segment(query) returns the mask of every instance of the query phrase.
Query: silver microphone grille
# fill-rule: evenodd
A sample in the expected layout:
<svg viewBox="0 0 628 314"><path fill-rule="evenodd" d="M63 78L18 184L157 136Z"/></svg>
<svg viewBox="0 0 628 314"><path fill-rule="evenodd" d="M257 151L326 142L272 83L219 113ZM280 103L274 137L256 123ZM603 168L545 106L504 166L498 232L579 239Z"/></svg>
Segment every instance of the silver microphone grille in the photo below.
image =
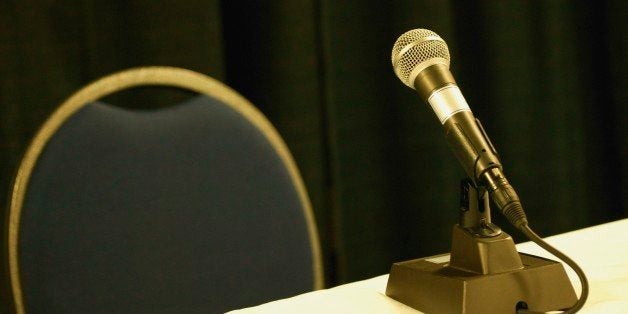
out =
<svg viewBox="0 0 628 314"><path fill-rule="evenodd" d="M427 29L415 29L404 33L398 38L393 47L391 59L394 71L398 78L406 85L414 89L414 81L419 72L429 66L438 63L444 64L449 68L450 57L447 45L439 35Z"/></svg>

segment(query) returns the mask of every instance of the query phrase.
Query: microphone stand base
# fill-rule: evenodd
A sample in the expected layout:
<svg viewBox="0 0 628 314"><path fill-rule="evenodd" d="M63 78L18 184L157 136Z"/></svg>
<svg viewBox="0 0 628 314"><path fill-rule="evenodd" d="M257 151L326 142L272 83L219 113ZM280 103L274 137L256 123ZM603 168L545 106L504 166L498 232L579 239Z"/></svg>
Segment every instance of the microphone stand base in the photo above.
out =
<svg viewBox="0 0 628 314"><path fill-rule="evenodd" d="M462 270L449 266L449 254L396 263L392 265L386 291L386 295L417 310L427 313L513 313L525 303L529 309L537 311L548 311L569 308L576 303L577 297L561 263L547 259L519 252L523 268L495 274L480 274Z"/></svg>

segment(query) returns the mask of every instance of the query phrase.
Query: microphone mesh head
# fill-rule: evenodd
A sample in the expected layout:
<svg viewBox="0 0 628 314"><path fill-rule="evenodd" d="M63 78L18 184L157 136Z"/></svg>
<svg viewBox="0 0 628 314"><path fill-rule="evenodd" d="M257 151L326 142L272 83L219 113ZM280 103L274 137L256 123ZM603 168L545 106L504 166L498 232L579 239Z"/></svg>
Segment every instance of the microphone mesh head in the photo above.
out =
<svg viewBox="0 0 628 314"><path fill-rule="evenodd" d="M438 34L426 29L415 29L404 33L398 38L393 47L391 56L393 68L395 73L404 84L414 89L413 82L420 70L432 64L439 63L449 66L450 57L447 45Z"/></svg>

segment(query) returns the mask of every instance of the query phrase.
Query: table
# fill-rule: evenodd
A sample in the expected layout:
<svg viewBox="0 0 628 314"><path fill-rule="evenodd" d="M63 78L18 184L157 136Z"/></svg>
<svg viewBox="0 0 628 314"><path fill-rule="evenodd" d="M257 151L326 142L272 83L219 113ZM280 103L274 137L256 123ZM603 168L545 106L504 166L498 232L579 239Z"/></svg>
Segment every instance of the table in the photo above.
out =
<svg viewBox="0 0 628 314"><path fill-rule="evenodd" d="M548 242L574 259L583 269L588 277L590 285L589 299L581 313L628 313L628 218L617 221L545 238ZM228 312L234 314L299 313L307 314L312 313L378 313L416 314L420 312L387 297L385 291L388 275L384 275L373 278L343 285L329 289L316 291L244 309ZM527 242L516 245L519 251L549 258L556 259L533 243ZM579 296L581 287L576 275L569 267L564 266Z"/></svg>

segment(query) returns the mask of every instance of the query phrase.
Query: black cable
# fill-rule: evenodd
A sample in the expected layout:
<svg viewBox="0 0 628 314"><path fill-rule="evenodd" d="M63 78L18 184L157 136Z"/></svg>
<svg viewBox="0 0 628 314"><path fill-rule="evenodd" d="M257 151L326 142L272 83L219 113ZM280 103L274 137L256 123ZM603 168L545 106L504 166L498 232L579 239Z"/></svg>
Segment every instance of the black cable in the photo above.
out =
<svg viewBox="0 0 628 314"><path fill-rule="evenodd" d="M520 231L527 237L541 247L570 266L577 274L581 283L582 289L580 297L574 306L561 312L537 312L525 309L521 309L516 312L519 314L559 313L566 314L577 313L584 305L588 297L589 291L589 286L587 278L583 270L570 258L546 242L529 227L527 223L520 227Z"/></svg>

